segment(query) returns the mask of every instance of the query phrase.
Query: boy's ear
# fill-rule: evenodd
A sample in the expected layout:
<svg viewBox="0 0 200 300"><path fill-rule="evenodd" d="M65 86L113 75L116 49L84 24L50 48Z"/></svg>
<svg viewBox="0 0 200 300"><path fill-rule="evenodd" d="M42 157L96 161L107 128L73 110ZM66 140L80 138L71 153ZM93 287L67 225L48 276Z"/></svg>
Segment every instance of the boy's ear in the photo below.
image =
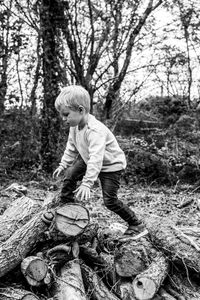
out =
<svg viewBox="0 0 200 300"><path fill-rule="evenodd" d="M80 113L84 112L84 110L85 110L83 106L79 106L78 110L79 110Z"/></svg>

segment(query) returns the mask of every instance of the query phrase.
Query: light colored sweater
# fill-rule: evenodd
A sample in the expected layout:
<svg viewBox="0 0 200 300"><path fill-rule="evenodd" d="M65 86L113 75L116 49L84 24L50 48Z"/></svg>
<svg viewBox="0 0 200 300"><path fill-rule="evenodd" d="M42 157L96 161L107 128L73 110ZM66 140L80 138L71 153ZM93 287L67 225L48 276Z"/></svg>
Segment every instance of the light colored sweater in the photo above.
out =
<svg viewBox="0 0 200 300"><path fill-rule="evenodd" d="M62 157L60 164L61 167L66 168L71 165L79 153L82 158L87 166L86 172L84 178L83 176L82 184L91 188L93 184L97 179L100 172L112 172L121 170L126 168L126 161L125 154L119 146L117 141L115 137L109 129L102 123L96 119L93 115L89 114L88 118L88 122L83 129L79 130L78 126L74 127L70 127L68 139L65 151Z"/></svg>

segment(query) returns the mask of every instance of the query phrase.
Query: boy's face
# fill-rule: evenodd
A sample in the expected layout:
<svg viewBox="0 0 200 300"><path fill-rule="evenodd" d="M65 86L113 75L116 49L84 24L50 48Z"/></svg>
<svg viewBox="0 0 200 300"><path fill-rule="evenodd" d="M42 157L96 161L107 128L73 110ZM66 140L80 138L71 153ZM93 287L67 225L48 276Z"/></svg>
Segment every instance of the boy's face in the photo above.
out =
<svg viewBox="0 0 200 300"><path fill-rule="evenodd" d="M83 113L81 111L77 110L72 110L68 107L61 107L59 111L61 117L64 123L65 124L71 126L69 127L74 127L80 124L83 118Z"/></svg>

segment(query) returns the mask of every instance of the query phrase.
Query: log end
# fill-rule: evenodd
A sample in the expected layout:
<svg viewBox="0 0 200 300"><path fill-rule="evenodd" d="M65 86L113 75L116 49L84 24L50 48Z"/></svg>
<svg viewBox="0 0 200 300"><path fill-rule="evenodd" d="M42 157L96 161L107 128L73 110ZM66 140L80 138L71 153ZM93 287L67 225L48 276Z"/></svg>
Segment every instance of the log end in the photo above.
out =
<svg viewBox="0 0 200 300"><path fill-rule="evenodd" d="M155 294L157 289L155 283L149 278L144 278L136 277L133 282L133 288L135 296L138 300L148 300L152 299L152 298Z"/></svg>
<svg viewBox="0 0 200 300"><path fill-rule="evenodd" d="M84 207L80 205L76 204L67 204L67 205L60 207L56 212L55 222L56 224L56 228L66 236L76 236L81 233L85 229L89 222L89 214L88 210Z"/></svg>

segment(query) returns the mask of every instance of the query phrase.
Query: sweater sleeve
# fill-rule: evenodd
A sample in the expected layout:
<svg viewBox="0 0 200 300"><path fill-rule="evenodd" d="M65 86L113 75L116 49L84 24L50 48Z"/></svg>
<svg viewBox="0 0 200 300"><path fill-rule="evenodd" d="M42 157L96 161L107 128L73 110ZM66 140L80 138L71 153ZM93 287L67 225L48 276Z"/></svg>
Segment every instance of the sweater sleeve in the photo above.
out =
<svg viewBox="0 0 200 300"><path fill-rule="evenodd" d="M84 178L83 176L82 184L91 188L95 181L96 181L99 174L102 168L106 144L106 137L105 132L102 132L102 134L94 130L91 130L88 136L89 155L89 159L87 163L87 167L86 172Z"/></svg>
<svg viewBox="0 0 200 300"><path fill-rule="evenodd" d="M73 141L72 134L71 130L70 129L67 143L66 148L63 155L61 159L61 161L59 165L60 166L64 168L66 168L71 165L78 154L78 152L75 146Z"/></svg>

